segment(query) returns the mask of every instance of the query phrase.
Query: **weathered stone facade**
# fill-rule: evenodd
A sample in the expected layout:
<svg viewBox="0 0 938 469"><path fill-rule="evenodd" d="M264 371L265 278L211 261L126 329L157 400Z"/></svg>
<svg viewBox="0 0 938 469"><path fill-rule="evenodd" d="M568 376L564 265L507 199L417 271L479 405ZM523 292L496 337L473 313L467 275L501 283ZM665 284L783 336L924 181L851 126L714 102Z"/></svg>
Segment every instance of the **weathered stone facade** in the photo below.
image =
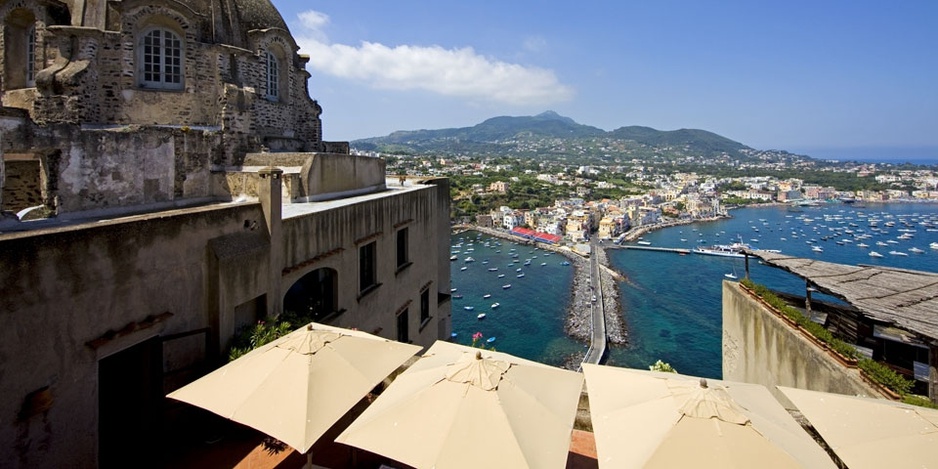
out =
<svg viewBox="0 0 938 469"><path fill-rule="evenodd" d="M41 183L42 203L60 214L231 197L216 191L226 168L241 166L247 152L348 152L348 144L323 142L319 105L308 96L306 62L282 18L268 0L196 0L182 3L171 0L126 1L85 0L0 0L0 68L3 72L0 88L3 107L25 110L27 117L3 140L2 152L29 156L40 164L41 179L28 182L30 187ZM0 209L12 210L14 206L0 205Z"/></svg>

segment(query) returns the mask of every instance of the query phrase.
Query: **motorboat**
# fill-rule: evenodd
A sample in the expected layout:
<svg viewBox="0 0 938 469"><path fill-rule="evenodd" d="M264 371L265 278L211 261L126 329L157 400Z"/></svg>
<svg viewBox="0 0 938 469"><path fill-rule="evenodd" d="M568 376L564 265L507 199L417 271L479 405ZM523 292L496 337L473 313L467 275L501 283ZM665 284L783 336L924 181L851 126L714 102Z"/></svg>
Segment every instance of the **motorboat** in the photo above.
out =
<svg viewBox="0 0 938 469"><path fill-rule="evenodd" d="M743 243L734 243L729 245L715 245L708 247L694 247L691 251L696 254L741 258L745 257L742 250L751 249L751 246Z"/></svg>
<svg viewBox="0 0 938 469"><path fill-rule="evenodd" d="M486 316L486 314L485 313L481 313L477 315L477 319L481 320L485 318Z"/></svg>
<svg viewBox="0 0 938 469"><path fill-rule="evenodd" d="M870 251L868 255L871 257L872 257L880 258L884 256L875 251Z"/></svg>
<svg viewBox="0 0 938 469"><path fill-rule="evenodd" d="M496 302L497 303L493 303L491 306L492 309L496 309L496 308L500 307L500 303Z"/></svg>

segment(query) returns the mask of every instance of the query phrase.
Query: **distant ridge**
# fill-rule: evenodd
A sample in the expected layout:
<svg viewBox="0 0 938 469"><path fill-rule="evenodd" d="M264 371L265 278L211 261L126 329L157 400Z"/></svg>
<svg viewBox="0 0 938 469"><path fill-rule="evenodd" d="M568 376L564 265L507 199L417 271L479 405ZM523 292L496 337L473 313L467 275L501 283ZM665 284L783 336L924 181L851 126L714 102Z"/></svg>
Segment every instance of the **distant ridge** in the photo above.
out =
<svg viewBox="0 0 938 469"><path fill-rule="evenodd" d="M533 116L501 116L491 118L471 127L431 130L397 131L387 136L355 140L350 144L358 150L397 154L474 155L508 155L538 157L566 155L570 157L599 158L614 151L627 156L642 157L659 156L676 158L689 155L701 157L717 156L747 158L752 149L745 145L714 133L697 129L685 129L663 131L641 126L628 126L609 131L578 123L569 117L561 116L552 110ZM586 155L583 149L595 149ZM558 139L568 145L557 145ZM573 147L581 149L573 152Z"/></svg>

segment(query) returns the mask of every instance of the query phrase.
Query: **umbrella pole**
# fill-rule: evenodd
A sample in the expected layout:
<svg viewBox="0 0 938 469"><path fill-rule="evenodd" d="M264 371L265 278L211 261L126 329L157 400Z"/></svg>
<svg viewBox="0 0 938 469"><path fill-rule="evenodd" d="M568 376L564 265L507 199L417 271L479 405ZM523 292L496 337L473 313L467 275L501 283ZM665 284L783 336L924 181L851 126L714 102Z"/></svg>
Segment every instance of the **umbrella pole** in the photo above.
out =
<svg viewBox="0 0 938 469"><path fill-rule="evenodd" d="M304 469L313 469L312 456L312 452L311 450L306 453L306 457L307 461L305 465L304 464Z"/></svg>

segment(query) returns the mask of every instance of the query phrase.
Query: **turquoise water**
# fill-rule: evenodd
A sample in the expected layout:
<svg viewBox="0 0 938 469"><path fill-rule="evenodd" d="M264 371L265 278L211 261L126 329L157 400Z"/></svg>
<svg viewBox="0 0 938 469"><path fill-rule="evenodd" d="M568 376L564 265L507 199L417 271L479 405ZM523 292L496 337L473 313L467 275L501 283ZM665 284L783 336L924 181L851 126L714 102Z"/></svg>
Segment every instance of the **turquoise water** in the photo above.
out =
<svg viewBox="0 0 938 469"><path fill-rule="evenodd" d="M585 350L586 346L567 338L563 329L566 309L571 293L573 266L561 264L567 259L561 255L473 232L452 236L452 251L459 259L451 262L453 294L452 312L455 341L462 344L471 344L474 333L481 333L484 340L495 336L494 341L485 345L524 358L554 365L561 365L564 359L577 351ZM478 313L486 313L485 319L477 320ZM472 257L475 262L465 262L466 257ZM490 306L495 303L501 304L496 309ZM530 258L530 265L523 265ZM470 312L465 307L473 308Z"/></svg>
<svg viewBox="0 0 938 469"><path fill-rule="evenodd" d="M938 233L917 224L928 217L938 217L938 204L906 204L872 205L861 208L838 204L792 211L783 206L734 210L732 219L675 227L652 232L644 237L654 246L691 248L697 245L727 244L740 239L760 249L778 249L787 254L845 264L869 264L938 272L938 250L930 249L929 243L938 241ZM611 349L608 364L645 369L660 358L684 374L721 378L721 285L727 273L744 276L744 261L740 259L629 250L607 250L611 265L627 276L620 286L625 320L629 328L630 346ZM485 337L496 336L495 346L501 351L555 365L572 352L585 350L586 346L564 337L563 321L569 299L572 267L558 265L563 258L553 254L542 268L543 256L532 261L532 266L524 267L525 277L518 280L505 241L501 241L501 253L481 251L489 256L468 253L478 260L462 272L464 253L459 253L460 260L452 263L454 285L465 298L453 302L454 330L460 343L471 343L471 334L479 330ZM803 294L804 281L782 271L750 262L752 280L780 290ZM837 241L868 233L871 238L838 245ZM520 262L532 256L530 247L517 247ZM875 232L869 228L869 216L880 218L878 225L885 231ZM899 240L900 229L915 230L911 239ZM478 252L488 238L483 236L472 247ZM502 305L495 313L490 312L490 303L498 300ZM871 249L883 254L882 259L868 256ZM487 312L485 321L475 319L478 312ZM485 293L494 294L491 302L480 297ZM476 237L476 233L462 235L464 241ZM501 290L502 283L512 283L510 290ZM888 220L896 224L892 229L883 227ZM821 246L823 253L810 250L813 245ZM467 304L476 307L471 313L463 309ZM925 251L919 254L907 250L912 247ZM486 271L491 266L500 268L496 273ZM504 273L507 277L497 280L497 273ZM906 257L888 252L906 252ZM871 247L857 247L863 241ZM887 246L874 245L892 240ZM838 232L842 235L822 240ZM480 265L488 257L490 265Z"/></svg>

